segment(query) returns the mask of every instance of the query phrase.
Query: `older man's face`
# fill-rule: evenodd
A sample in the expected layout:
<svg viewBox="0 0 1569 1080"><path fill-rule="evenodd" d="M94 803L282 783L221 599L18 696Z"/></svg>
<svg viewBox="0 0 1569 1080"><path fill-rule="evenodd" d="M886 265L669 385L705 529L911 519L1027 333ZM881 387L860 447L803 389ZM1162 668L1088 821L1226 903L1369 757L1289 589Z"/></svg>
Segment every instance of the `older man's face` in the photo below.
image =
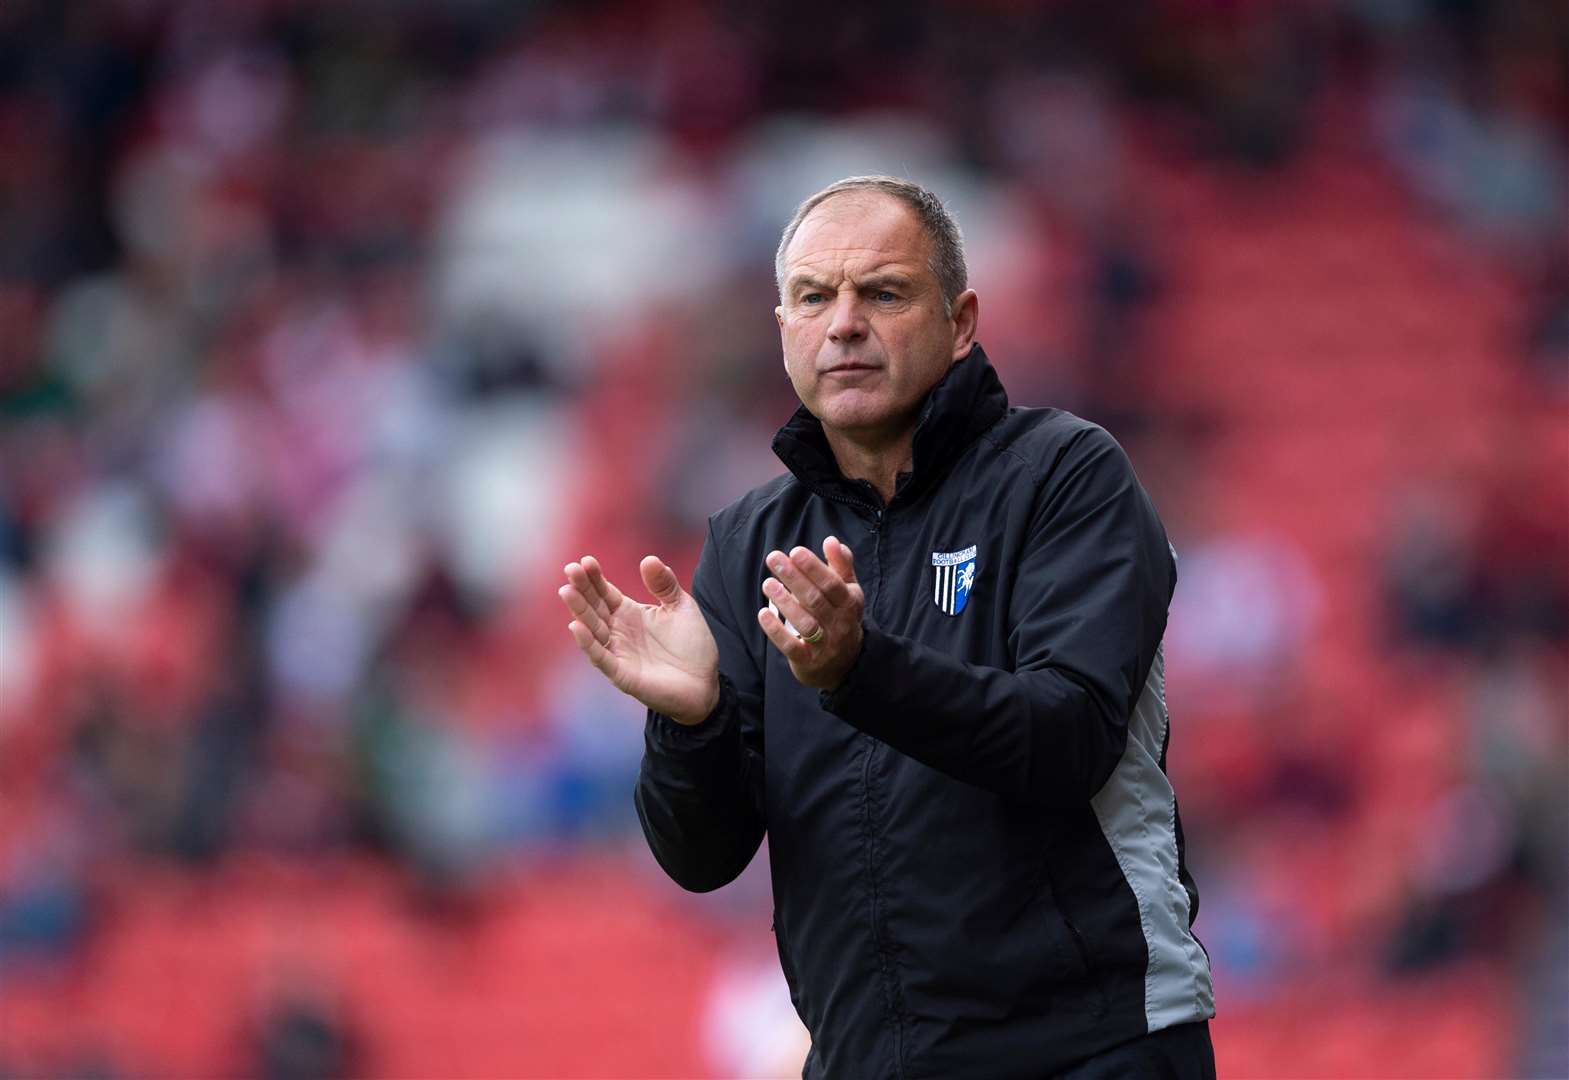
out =
<svg viewBox="0 0 1569 1080"><path fill-rule="evenodd" d="M786 369L801 401L829 429L866 442L896 437L912 427L924 395L969 348L969 333L957 334L955 320L944 314L942 291L929 266L930 244L914 211L894 197L872 192L849 192L832 197L814 209L802 223L785 252L782 305L777 310Z"/></svg>

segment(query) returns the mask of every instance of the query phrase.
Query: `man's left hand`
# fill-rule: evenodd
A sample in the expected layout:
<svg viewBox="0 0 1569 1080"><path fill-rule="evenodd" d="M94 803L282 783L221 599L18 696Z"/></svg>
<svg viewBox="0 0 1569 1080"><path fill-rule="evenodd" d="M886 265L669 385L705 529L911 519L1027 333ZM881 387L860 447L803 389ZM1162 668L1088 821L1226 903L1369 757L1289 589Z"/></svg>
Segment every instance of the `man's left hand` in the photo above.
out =
<svg viewBox="0 0 1569 1080"><path fill-rule="evenodd" d="M864 594L855 578L852 553L848 547L830 535L824 543L825 562L805 547L796 547L788 554L775 550L764 559L772 576L763 582L763 593L778 608L778 614L766 607L758 611L758 621L770 641L785 656L796 679L805 686L831 691L842 683L862 651ZM800 636L784 624L787 619Z"/></svg>

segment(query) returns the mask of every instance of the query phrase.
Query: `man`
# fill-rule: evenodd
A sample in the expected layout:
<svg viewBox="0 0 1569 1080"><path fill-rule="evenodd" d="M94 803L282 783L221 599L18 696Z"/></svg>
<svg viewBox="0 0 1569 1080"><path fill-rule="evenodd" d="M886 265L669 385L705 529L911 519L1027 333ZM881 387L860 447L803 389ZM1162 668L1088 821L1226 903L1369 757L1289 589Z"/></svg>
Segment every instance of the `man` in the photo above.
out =
<svg viewBox="0 0 1569 1080"><path fill-rule="evenodd" d="M739 875L768 833L778 951L796 1006L814 1039L805 1077L1212 1077L1207 1018L1214 1014L1207 957L1190 931L1198 897L1185 869L1174 795L1164 773L1167 727L1161 647L1176 564L1160 523L1120 447L1101 429L1060 410L1013 409L976 339L979 301L968 285L957 225L931 192L892 177L854 177L812 195L785 229L776 263L783 361L803 405L773 442L789 472L714 515L690 595L657 557L640 564L653 606L627 599L590 556L565 567L571 634L592 663L650 710L636 804L649 845L665 870L688 890L713 890Z"/></svg>

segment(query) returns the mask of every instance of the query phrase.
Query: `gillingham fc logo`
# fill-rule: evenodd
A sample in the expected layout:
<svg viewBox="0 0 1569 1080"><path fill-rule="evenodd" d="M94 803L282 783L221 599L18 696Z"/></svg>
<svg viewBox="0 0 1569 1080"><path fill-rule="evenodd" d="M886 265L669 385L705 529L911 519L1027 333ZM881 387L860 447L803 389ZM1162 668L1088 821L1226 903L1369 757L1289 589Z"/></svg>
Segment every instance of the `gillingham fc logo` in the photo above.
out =
<svg viewBox="0 0 1569 1080"><path fill-rule="evenodd" d="M955 616L962 612L967 604L977 571L977 547L973 545L960 551L950 552L932 552L931 559L934 573L933 600L946 615Z"/></svg>

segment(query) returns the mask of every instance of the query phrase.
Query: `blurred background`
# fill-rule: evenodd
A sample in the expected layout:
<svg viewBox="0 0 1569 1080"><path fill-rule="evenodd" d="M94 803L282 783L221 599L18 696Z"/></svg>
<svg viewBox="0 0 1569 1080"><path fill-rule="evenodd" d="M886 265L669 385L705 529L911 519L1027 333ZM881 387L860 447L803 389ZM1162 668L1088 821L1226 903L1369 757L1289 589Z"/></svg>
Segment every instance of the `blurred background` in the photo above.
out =
<svg viewBox="0 0 1569 1080"><path fill-rule="evenodd" d="M562 562L592 551L626 584L649 551L691 573L706 514L781 470L767 443L794 406L773 321L772 249L795 202L839 176L883 170L913 177L949 199L967 235L985 342L1016 404L1062 405L1107 426L1127 447L1182 557L1168 644L1174 773L1217 981L1219 1066L1226 1077L1569 1076L1569 6L1536 0L979 0L857 5L341 0L3 0L0 40L0 1077L715 1077L797 1075L805 1046L774 958L765 857L718 894L685 895L652 864L631 811L643 716L575 654L555 592Z"/></svg>

